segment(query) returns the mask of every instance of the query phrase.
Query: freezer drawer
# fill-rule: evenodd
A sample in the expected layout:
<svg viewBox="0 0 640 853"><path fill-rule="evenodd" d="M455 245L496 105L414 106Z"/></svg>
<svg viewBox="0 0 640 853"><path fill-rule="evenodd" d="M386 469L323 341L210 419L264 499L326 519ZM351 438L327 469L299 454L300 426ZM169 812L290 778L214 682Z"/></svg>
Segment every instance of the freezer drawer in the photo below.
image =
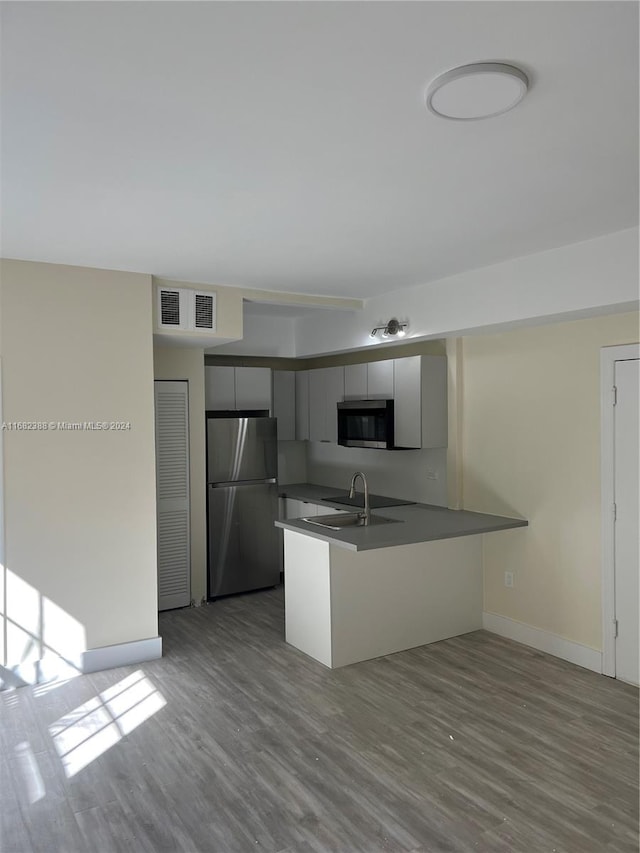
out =
<svg viewBox="0 0 640 853"><path fill-rule="evenodd" d="M210 484L208 488L209 585L208 594L210 598L277 585L280 577L280 560L277 530L274 526L278 511L278 486L274 483L264 484L256 484L215 486Z"/></svg>

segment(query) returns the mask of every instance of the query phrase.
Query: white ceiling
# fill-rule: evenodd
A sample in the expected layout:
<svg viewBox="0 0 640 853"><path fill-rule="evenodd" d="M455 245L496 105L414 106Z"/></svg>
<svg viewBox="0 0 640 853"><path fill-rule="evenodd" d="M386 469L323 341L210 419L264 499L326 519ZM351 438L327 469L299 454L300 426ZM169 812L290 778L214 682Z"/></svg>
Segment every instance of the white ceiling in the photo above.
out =
<svg viewBox="0 0 640 853"><path fill-rule="evenodd" d="M9 257L140 271L170 278L284 291L360 298L629 227L638 221L638 4L606 2L470 2L2 3L2 255ZM533 80L529 94L515 110L499 118L467 123L447 122L429 114L422 103L425 86L435 75L454 66L480 60L507 61L521 66Z"/></svg>

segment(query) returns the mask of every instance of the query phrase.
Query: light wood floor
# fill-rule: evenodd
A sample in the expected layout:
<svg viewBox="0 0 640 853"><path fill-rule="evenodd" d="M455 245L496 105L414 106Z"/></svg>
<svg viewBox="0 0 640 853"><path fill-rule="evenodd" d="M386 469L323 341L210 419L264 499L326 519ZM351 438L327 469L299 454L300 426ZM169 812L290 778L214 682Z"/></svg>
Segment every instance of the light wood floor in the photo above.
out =
<svg viewBox="0 0 640 853"><path fill-rule="evenodd" d="M313 851L401 851L521 853L638 853L638 690L482 631L331 672L284 643L282 593L277 590L224 600L201 608L161 614L165 654L161 661L79 677L56 687L25 688L0 693L0 797L3 853L94 853L162 851L305 853ZM119 722L104 727L105 702ZM59 752L73 773L68 779Z"/></svg>

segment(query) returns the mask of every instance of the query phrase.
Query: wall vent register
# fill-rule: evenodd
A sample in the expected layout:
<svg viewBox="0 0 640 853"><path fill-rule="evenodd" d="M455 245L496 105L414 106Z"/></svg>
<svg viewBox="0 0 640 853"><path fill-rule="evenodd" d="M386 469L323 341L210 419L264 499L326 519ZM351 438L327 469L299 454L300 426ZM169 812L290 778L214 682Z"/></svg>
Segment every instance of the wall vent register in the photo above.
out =
<svg viewBox="0 0 640 853"><path fill-rule="evenodd" d="M160 324L163 326L179 327L181 322L180 311L180 295L178 291L160 290Z"/></svg>
<svg viewBox="0 0 640 853"><path fill-rule="evenodd" d="M205 329L210 330L214 328L214 298L213 294L209 294L195 293L195 327L199 329Z"/></svg>
<svg viewBox="0 0 640 853"><path fill-rule="evenodd" d="M158 288L158 328L188 331L216 331L216 294L179 288Z"/></svg>

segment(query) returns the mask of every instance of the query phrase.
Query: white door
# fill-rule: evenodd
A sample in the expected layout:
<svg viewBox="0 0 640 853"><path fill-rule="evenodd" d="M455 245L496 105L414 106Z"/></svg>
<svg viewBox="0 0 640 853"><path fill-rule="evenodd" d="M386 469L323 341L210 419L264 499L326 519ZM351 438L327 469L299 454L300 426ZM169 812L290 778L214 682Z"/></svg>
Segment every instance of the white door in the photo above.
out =
<svg viewBox="0 0 640 853"><path fill-rule="evenodd" d="M186 606L190 604L190 529L188 383L184 381L155 381L155 388L157 519L158 601L158 609L162 610Z"/></svg>
<svg viewBox="0 0 640 853"><path fill-rule="evenodd" d="M615 672L617 678L636 685L640 683L639 636L640 559L639 538L639 442L640 430L639 405L640 361L636 360L615 361L615 373L616 403L614 407L614 498L615 508L614 541L615 617L617 621L617 635L615 643Z"/></svg>

